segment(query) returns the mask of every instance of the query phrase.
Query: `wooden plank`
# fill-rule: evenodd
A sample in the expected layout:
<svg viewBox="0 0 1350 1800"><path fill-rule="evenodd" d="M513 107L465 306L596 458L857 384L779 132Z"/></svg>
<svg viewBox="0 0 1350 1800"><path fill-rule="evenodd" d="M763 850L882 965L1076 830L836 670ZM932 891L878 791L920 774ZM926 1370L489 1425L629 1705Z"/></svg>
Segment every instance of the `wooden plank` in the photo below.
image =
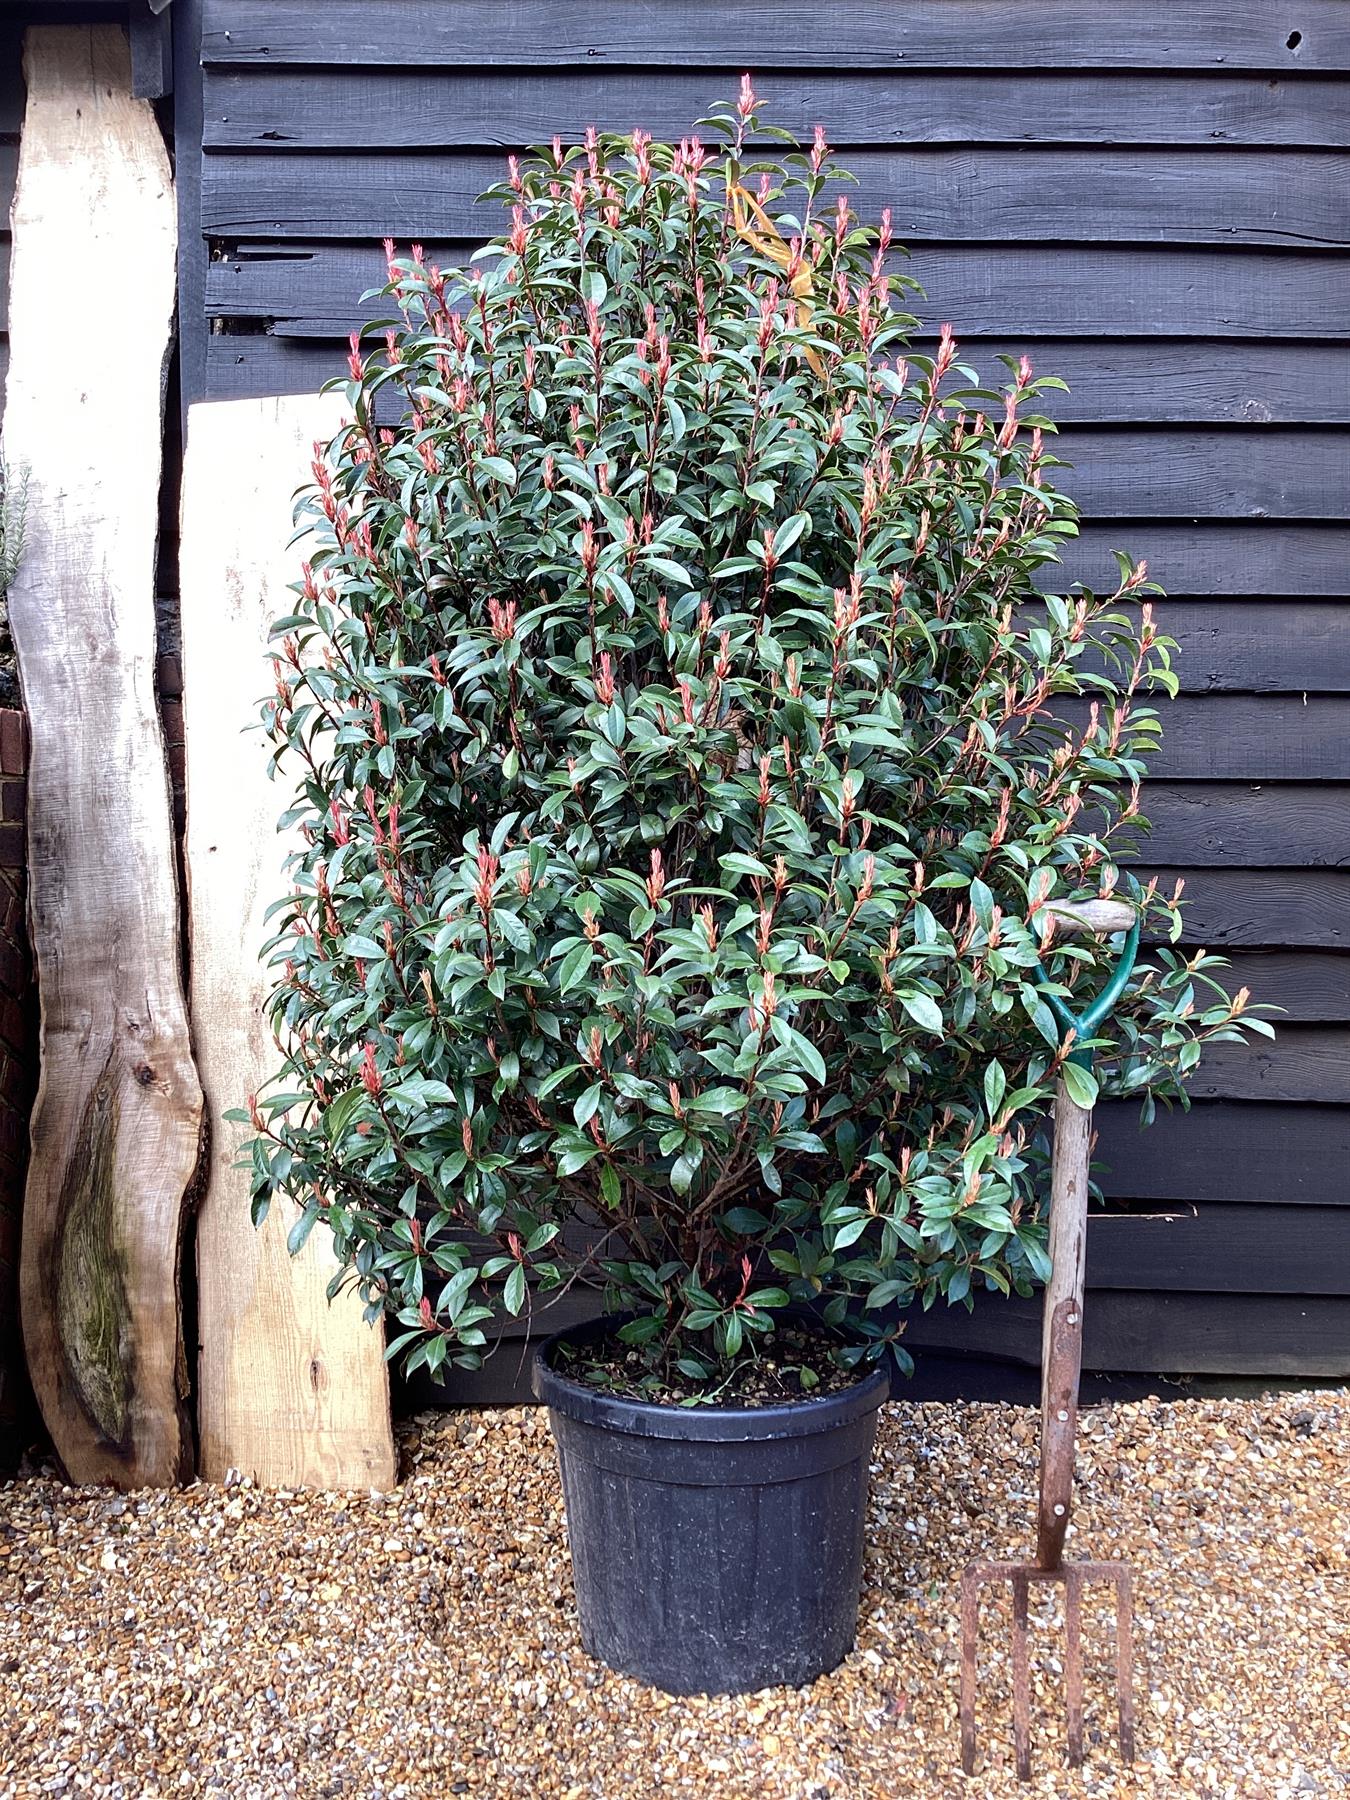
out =
<svg viewBox="0 0 1350 1800"><path fill-rule="evenodd" d="M1150 781L1145 787L1143 809L1153 828L1142 840L1142 860L1153 866L1161 864L1197 868L1301 868L1324 870L1350 867L1350 789L1332 783L1282 784Z"/></svg>
<svg viewBox="0 0 1350 1800"><path fill-rule="evenodd" d="M1261 0L1196 0L1168 15L1164 31L1147 0L1114 7L1108 33L1092 0L1029 8L1015 0L908 0L903 8L877 7L864 0L789 0L774 7L771 55L783 68L964 67L1252 70L1270 74L1350 69L1350 19L1336 0L1302 0L1299 5L1267 5ZM307 0L209 0L203 51L208 62L442 66L491 63L515 66L764 67L766 59L765 18L760 0L647 0L637 32L628 0L589 0L585 6L558 7L556 0L463 0L433 11L413 0L327 0L320 11Z"/></svg>
<svg viewBox="0 0 1350 1800"><path fill-rule="evenodd" d="M1047 253L1042 247L922 244L892 267L920 282L930 298L910 298L908 306L932 327L950 320L961 336L1113 338L1162 334L1186 338L1343 339L1350 336L1350 316L1344 303L1350 259L1333 252L1306 254L1290 251L1057 245L1052 252L1053 279L1047 280ZM359 307L359 296L384 282L384 254L378 243L245 240L211 264L206 305L211 314L265 319L279 335L343 337L360 317L382 315L381 302ZM447 268L467 262L475 240L427 240L427 255Z"/></svg>
<svg viewBox="0 0 1350 1800"><path fill-rule="evenodd" d="M1291 1207L1212 1204L1176 1213L1091 1214L1088 1233L1087 1280L1091 1288L1246 1294L1350 1295L1350 1208L1323 1206Z"/></svg>
<svg viewBox="0 0 1350 1800"><path fill-rule="evenodd" d="M1278 1032L1287 1023L1350 1023L1350 956L1336 952L1244 950L1229 952L1231 967L1220 978L1231 993L1246 985L1255 1000L1284 1009L1272 1018ZM1346 1100L1350 1103L1350 1074L1348 1070Z"/></svg>
<svg viewBox="0 0 1350 1800"><path fill-rule="evenodd" d="M1336 424L1350 422L1350 346L1134 339L1111 342L1071 339L1034 340L1024 336L969 341L962 346L961 361L975 368L983 384L1002 389L1009 376L1000 356L1028 355L1037 373L1057 376L1069 383L1069 393L1047 393L1042 409L1060 423L1279 425L1289 423ZM935 342L920 333L915 347L925 349Z"/></svg>
<svg viewBox="0 0 1350 1800"><path fill-rule="evenodd" d="M1177 600L1166 597L1153 603L1159 628L1177 643L1171 659L1184 693L1350 693L1350 604L1341 601Z"/></svg>
<svg viewBox="0 0 1350 1800"><path fill-rule="evenodd" d="M1248 1044L1219 1044L1207 1047L1189 1089L1194 1098L1311 1102L1337 1104L1350 1103L1350 1032L1341 1026L1280 1024L1274 1043L1261 1039Z"/></svg>
<svg viewBox="0 0 1350 1800"><path fill-rule="evenodd" d="M1084 1310L1084 1366L1093 1370L1152 1371L1177 1374L1235 1374L1344 1377L1350 1375L1350 1300L1329 1296L1167 1294L1091 1289ZM1039 1362L1041 1322L1039 1302L980 1295L973 1316L960 1308L935 1307L927 1315L911 1311L904 1342L917 1356L925 1349L995 1355L1028 1365Z"/></svg>
<svg viewBox="0 0 1350 1800"><path fill-rule="evenodd" d="M221 1118L259 1088L276 1068L276 1051L263 1009L271 981L257 959L268 934L265 909L283 886L282 864L290 847L275 832L285 793L267 777L268 748L259 736L239 736L250 719L270 622L284 608L295 559L289 551L293 491L306 477L313 441L334 434L343 408L337 398L193 406L184 464L182 588L183 668L187 708L188 867L194 1028L211 1124L211 1162L197 1230L200 1461L207 1480L238 1466L265 1484L389 1488L395 1477L382 1333L366 1327L354 1293L328 1304L325 1287L336 1267L330 1238L318 1227L296 1259L286 1251L290 1220L279 1205L258 1232L250 1225L247 1173L234 1166L247 1130Z"/></svg>
<svg viewBox="0 0 1350 1800"><path fill-rule="evenodd" d="M1053 569L1043 572L1037 584L1054 592L1078 582L1110 592L1118 580L1112 553L1120 548L1148 556L1151 577L1173 595L1338 596L1346 594L1350 554L1350 531L1341 525L1312 524L1194 521L1172 523L1150 520L1143 530L1133 525L1086 523L1078 539L1065 547L1062 581Z"/></svg>
<svg viewBox="0 0 1350 1800"><path fill-rule="evenodd" d="M820 120L837 146L927 143L1229 144L1337 148L1350 143L1350 95L1338 79L1271 80L1216 72L1133 76L1127 84L1094 71L1039 72L1034 109L1026 105L1026 73L1018 66L990 72L895 70L782 70L755 77L768 120L807 141ZM513 147L547 142L556 134L576 143L589 127L622 133L639 123L659 140L673 141L691 132L717 99L737 93L741 67L671 71L655 82L647 70L452 68L442 70L256 66L207 69L204 140L209 148Z"/></svg>
<svg viewBox="0 0 1350 1800"><path fill-rule="evenodd" d="M903 152L859 150L848 157L859 182L849 202L866 219L891 205L899 241L942 240L1208 244L1287 244L1305 251L1313 245L1344 248L1350 241L1350 222L1343 199L1343 157L1327 151L1250 151L1222 157L1203 150L991 148L960 150L915 147ZM203 220L211 235L351 238L488 236L505 217L496 203L478 206L476 197L505 174L501 156L411 151L394 154L328 151L260 157L247 152L219 151L204 158Z"/></svg>
<svg viewBox="0 0 1350 1800"><path fill-rule="evenodd" d="M1256 693L1350 692L1350 606L1343 602L1179 601L1164 598L1156 607L1160 628L1178 643L1173 662L1186 692L1247 690Z"/></svg>
<svg viewBox="0 0 1350 1800"><path fill-rule="evenodd" d="M1061 434L1051 448L1071 468L1058 481L1087 517L1145 519L1198 518L1306 520L1338 520L1350 517L1350 433L1309 430L1142 430L1072 427ZM1146 529L1134 525L1132 533L1137 555L1151 556Z"/></svg>
<svg viewBox="0 0 1350 1800"><path fill-rule="evenodd" d="M133 92L138 98L156 99L171 94L173 85L173 65L170 14L165 10L155 10L148 0L128 0L128 27L132 64Z"/></svg>
<svg viewBox="0 0 1350 1800"><path fill-rule="evenodd" d="M0 20L0 137L18 138L24 113L25 97L22 70L22 42L24 22L12 15ZM0 212L0 226L8 228L8 204Z"/></svg>
<svg viewBox="0 0 1350 1800"><path fill-rule="evenodd" d="M150 105L131 98L128 44L119 26L34 28L26 41L28 100L14 213L13 356L6 396L5 457L30 469L26 551L8 600L33 736L28 783L29 899L41 1001L41 1067L24 1212L22 1299L28 1360L45 1420L71 1480L129 1486L173 1483L192 1472L192 1437L183 1402L179 1275L184 1196L198 1162L201 1104L181 986L177 895L163 744L155 701L154 565L163 395L174 308L175 209L167 154ZM81 282L51 279L78 244ZM90 331L89 295L98 295L98 330Z"/></svg>
<svg viewBox="0 0 1350 1800"><path fill-rule="evenodd" d="M1235 946L1298 946L1350 950L1350 872L1313 869L1267 870L1204 868L1160 871L1167 882L1179 874L1185 879L1184 902L1186 940L1222 951Z"/></svg>
<svg viewBox="0 0 1350 1800"><path fill-rule="evenodd" d="M1350 703L1339 697L1215 694L1186 696L1174 701L1155 695L1153 702L1163 723L1162 743L1149 760L1150 775L1161 781L1197 780L1206 782L1240 780L1325 781L1350 779ZM1078 725L1086 721L1087 701L1066 698L1055 702L1055 715Z"/></svg>
<svg viewBox="0 0 1350 1800"><path fill-rule="evenodd" d="M179 212L179 303L180 337L179 374L180 428L185 427L188 406L205 395L207 336L204 295L209 256L201 221L201 167L202 75L200 66L201 0L176 0L172 10L172 41L174 61L174 143Z"/></svg>
<svg viewBox="0 0 1350 1800"><path fill-rule="evenodd" d="M1240 250L1061 244L1054 247L916 244L908 260L897 265L925 289L927 301L909 301L909 309L931 325L949 320L960 336L1017 334L1026 337L1138 337L1336 339L1350 332L1343 296L1350 269L1337 252L1302 254L1288 248ZM1052 256L1053 279L1047 279L1047 256Z"/></svg>
<svg viewBox="0 0 1350 1800"><path fill-rule="evenodd" d="M1140 1129L1138 1104L1112 1100L1099 1106L1095 1115L1098 1137L1094 1172L1106 1196L1169 1205L1187 1202L1350 1207L1350 1105L1284 1105L1261 1102L1197 1102L1189 1112L1160 1110L1152 1127Z"/></svg>
<svg viewBox="0 0 1350 1800"><path fill-rule="evenodd" d="M1036 370L1068 380L1071 392L1046 395L1045 410L1059 422L1284 424L1350 422L1350 346L1223 343L1154 343L1138 340L1106 347L1095 341L992 340L967 343L962 358L985 384L1001 387L1009 376L998 355L1028 353ZM346 336L364 318L388 317L389 302L372 301L356 307L328 339L280 334L216 337L209 348L210 382L213 398L256 397L266 393L314 391L346 367ZM213 264L207 282L215 289L227 283L213 273L223 265ZM931 351L931 341L918 336L915 348ZM393 395L387 403L392 417L399 416Z"/></svg>

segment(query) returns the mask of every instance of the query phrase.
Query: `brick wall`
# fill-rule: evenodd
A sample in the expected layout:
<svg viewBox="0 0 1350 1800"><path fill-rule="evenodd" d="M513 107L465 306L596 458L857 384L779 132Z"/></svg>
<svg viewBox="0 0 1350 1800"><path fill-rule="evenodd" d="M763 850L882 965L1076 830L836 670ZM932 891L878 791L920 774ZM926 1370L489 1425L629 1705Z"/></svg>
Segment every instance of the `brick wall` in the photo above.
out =
<svg viewBox="0 0 1350 1800"><path fill-rule="evenodd" d="M11 1467L26 1444L31 1425L31 1400L25 1375L18 1319L18 1266L20 1225L28 1141L28 1120L36 1082L35 1010L26 932L25 903L25 784L27 741L24 715L15 709L0 709L0 1470Z"/></svg>

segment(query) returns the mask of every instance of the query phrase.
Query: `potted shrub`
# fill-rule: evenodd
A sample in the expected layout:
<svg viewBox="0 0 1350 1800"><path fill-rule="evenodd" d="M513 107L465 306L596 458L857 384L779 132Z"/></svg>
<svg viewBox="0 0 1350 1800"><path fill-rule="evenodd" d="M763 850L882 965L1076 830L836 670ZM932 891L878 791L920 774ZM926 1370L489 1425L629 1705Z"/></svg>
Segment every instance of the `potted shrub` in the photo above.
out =
<svg viewBox="0 0 1350 1800"><path fill-rule="evenodd" d="M501 188L511 225L470 268L452 274L389 248L388 317L352 346L349 426L315 454L310 557L277 633L276 686L265 721L299 788L287 820L304 831L276 917L274 1021L287 1058L277 1091L252 1100L255 1211L280 1193L299 1203L292 1244L323 1219L373 1321L392 1316L391 1353L432 1371L481 1359L495 1318L531 1313L579 1279L606 1289L609 1317L548 1347L537 1376L559 1436L585 1641L617 1666L686 1692L805 1681L846 1654L855 1624L868 1448L911 1307L1031 1289L1048 1269L1038 1205L1060 1045L1036 958L1062 994L1083 990L1110 948L1050 941L1045 902L1110 893L1138 819L1138 784L1160 725L1147 696L1174 684L1140 564L1108 596L1040 594L1075 523L1037 406L1046 382L1021 361L992 392L960 363L951 334L908 352L888 226L857 223L823 139L764 164L747 147L768 136L749 86L706 124L717 146L597 136L513 164ZM1114 1092L1177 1094L1207 1038L1237 1036L1242 1006L1213 981L1214 958L1162 949L1142 963L1098 1057ZM1176 902L1150 886L1137 896L1154 937L1177 938Z"/></svg>

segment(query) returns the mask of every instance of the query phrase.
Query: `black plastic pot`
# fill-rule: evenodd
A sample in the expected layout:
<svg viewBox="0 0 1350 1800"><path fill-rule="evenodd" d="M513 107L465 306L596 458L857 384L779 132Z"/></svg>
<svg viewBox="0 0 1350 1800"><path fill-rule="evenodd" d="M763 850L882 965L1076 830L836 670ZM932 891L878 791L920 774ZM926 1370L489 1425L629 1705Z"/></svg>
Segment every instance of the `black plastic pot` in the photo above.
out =
<svg viewBox="0 0 1350 1800"><path fill-rule="evenodd" d="M748 1409L661 1406L609 1395L562 1374L552 1365L555 1346L595 1341L614 1326L603 1319L555 1335L535 1355L535 1393L549 1407L561 1468L583 1645L612 1668L675 1694L747 1692L774 1685L804 1686L839 1664L854 1642L862 1565L865 1504L877 1409L890 1391L887 1373L878 1369L846 1391L785 1405Z"/></svg>

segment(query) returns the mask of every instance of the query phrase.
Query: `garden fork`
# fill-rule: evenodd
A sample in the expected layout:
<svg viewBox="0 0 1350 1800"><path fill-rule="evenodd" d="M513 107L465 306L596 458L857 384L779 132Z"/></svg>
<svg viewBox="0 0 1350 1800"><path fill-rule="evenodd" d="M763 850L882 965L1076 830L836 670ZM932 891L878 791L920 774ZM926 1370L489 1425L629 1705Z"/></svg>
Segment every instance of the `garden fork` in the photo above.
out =
<svg viewBox="0 0 1350 1800"><path fill-rule="evenodd" d="M1096 1561L1063 1562L1063 1549L1073 1495L1076 1428L1083 1334L1084 1270L1091 1140L1091 1108L1077 1105L1061 1072L1055 1098L1049 1249L1053 1268L1045 1289L1042 1342L1042 1402L1037 1549L1034 1563L973 1561L961 1579L960 1721L962 1765L967 1776L974 1772L976 1751L975 1717L980 1587L1006 1580L1012 1589L1013 1726L1016 1771L1020 1780L1031 1779L1028 1611L1031 1584L1063 1583L1065 1611L1065 1694L1069 1764L1083 1763L1082 1592L1087 1583L1112 1584L1116 1602L1116 1672L1120 1755L1125 1762L1133 1761L1134 1744L1131 1570L1127 1564ZM1047 996L1060 1026L1079 1045L1086 1045L1118 1002L1132 971L1138 947L1139 921L1135 907L1125 901L1101 900L1078 904L1047 904L1059 929L1084 935L1126 932L1126 938L1113 972L1099 996L1078 1016L1057 995ZM1069 1060L1085 1070L1092 1066L1089 1048L1071 1050Z"/></svg>

